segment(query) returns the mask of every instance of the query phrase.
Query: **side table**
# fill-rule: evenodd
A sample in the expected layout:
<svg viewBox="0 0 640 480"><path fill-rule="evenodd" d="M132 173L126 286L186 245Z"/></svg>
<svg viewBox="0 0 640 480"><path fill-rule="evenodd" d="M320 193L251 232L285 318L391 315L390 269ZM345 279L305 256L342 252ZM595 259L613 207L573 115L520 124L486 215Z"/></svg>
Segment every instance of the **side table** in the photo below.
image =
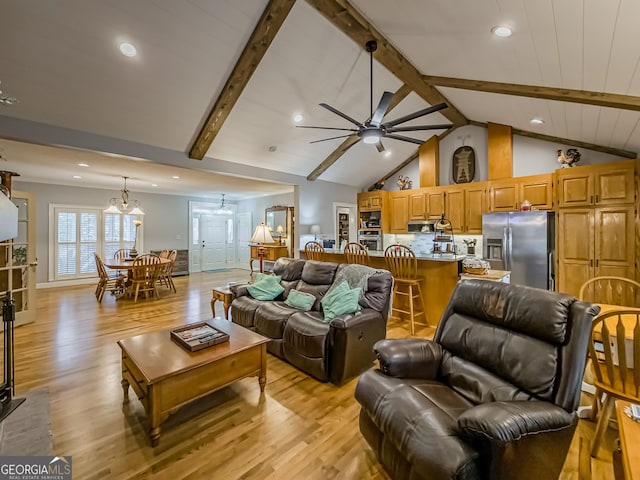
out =
<svg viewBox="0 0 640 480"><path fill-rule="evenodd" d="M215 318L215 302L219 301L223 302L224 309L223 313L226 320L229 320L228 315L228 311L231 305L233 298L233 294L228 286L219 286L217 287L213 287L212 292L211 306L212 314Z"/></svg>

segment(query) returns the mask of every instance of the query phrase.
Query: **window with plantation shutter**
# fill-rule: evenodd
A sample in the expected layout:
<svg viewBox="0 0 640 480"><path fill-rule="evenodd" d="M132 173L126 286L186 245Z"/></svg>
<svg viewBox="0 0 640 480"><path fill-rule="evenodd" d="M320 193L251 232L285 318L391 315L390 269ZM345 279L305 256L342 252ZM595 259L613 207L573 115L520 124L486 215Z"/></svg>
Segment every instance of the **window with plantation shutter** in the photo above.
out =
<svg viewBox="0 0 640 480"><path fill-rule="evenodd" d="M53 206L55 225L53 234L54 254L54 280L70 279L88 277L93 277L97 275L94 252L98 253L102 258L112 258L117 250L124 248L130 249L134 246L135 238L135 226L132 222L138 217L134 215L113 214L105 213L99 209L93 209L57 206ZM141 238L136 246L141 249Z"/></svg>

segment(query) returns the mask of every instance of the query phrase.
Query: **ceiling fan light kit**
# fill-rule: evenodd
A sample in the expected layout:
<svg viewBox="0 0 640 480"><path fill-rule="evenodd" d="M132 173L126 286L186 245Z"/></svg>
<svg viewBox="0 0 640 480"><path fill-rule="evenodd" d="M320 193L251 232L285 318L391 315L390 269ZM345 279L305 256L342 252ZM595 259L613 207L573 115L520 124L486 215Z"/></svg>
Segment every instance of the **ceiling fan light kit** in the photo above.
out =
<svg viewBox="0 0 640 480"><path fill-rule="evenodd" d="M373 109L373 52L377 50L377 43L374 39L366 42L365 49L370 55L370 108L371 114L368 120L360 122L324 102L319 105L353 124L356 128L342 128L311 126L295 126L299 128L321 129L351 132L346 134L309 142L315 143L348 137L355 135L366 144L375 144L378 151L382 153L385 149L381 141L383 137L421 145L425 141L396 134L402 132L449 129L453 126L449 124L425 125L401 127L396 126L401 124L443 109L448 107L446 103L437 104L388 122L382 122L389 108L393 97L393 92L384 91L375 111Z"/></svg>

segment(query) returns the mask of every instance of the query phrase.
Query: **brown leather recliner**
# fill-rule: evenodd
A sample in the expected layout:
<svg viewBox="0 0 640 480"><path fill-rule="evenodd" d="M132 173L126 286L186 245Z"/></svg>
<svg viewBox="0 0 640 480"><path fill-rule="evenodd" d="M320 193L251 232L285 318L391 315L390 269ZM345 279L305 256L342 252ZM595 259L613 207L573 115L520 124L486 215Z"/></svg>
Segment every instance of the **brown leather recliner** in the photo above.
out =
<svg viewBox="0 0 640 480"><path fill-rule="evenodd" d="M450 479L541 480L557 478L562 468L578 419L576 415L591 323L600 308L567 295L521 286L478 280L466 280L458 283L440 322L433 341L418 339L381 340L373 346L381 369L366 371L359 379L354 396L361 405L360 430L389 474L396 479Z"/></svg>

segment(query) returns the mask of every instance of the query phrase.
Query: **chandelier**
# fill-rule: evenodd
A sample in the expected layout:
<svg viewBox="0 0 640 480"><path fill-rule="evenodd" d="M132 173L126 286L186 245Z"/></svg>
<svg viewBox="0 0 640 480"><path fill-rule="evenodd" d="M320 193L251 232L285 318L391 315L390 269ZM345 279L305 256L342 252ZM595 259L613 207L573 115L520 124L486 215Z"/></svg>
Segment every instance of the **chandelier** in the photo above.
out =
<svg viewBox="0 0 640 480"><path fill-rule="evenodd" d="M103 211L106 213L110 213L119 214L126 213L130 215L145 215L145 214L140 207L140 202L137 200L133 200L133 204L134 208L129 211L127 211L130 205L129 198L129 191L126 184L127 180L130 177L123 176L124 182L124 187L121 191L121 195L120 208L118 208L118 199L114 197L110 199L110 206Z"/></svg>
<svg viewBox="0 0 640 480"><path fill-rule="evenodd" d="M229 207L225 207L225 194L222 194L222 201L220 206L216 211L215 209L215 213L229 215L233 213L233 212Z"/></svg>

